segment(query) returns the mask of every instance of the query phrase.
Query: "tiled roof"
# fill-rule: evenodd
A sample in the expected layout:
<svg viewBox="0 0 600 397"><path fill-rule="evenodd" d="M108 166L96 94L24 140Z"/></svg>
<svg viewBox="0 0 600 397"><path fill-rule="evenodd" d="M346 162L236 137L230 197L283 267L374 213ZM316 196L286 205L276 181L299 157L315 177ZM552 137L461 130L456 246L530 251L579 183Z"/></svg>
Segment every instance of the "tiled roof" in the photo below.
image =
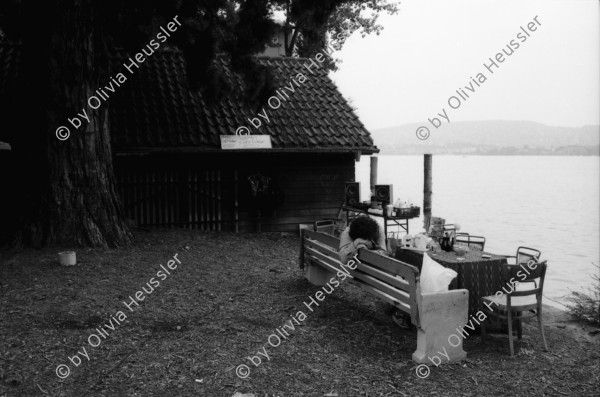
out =
<svg viewBox="0 0 600 397"><path fill-rule="evenodd" d="M218 58L217 62L234 88L231 95L213 103L204 98L202 94L189 88L182 54L174 50L166 50L155 53L130 74L120 62L115 65L113 77L122 71L128 80L121 85L109 99L112 143L116 152L143 149L158 149L185 148L195 150L220 149L220 135L235 134L237 127L246 126L255 134L269 134L272 138L273 149L344 150L372 153L377 150L370 135L329 77L325 69L312 67L313 75L303 66L311 60L296 58L258 58L259 62L272 70L279 92L285 91L289 96L278 109L273 109L267 104L263 105L270 123L257 115L257 110L249 108L241 99L243 87L241 79L231 73L224 58ZM250 125L248 118L259 118L263 125L257 130ZM4 57L8 54L14 58L13 52L3 51L0 44L0 65L6 65ZM299 72L308 78L304 83L295 84L292 80ZM7 72L0 67L0 85ZM295 90L294 94L285 89L291 82Z"/></svg>

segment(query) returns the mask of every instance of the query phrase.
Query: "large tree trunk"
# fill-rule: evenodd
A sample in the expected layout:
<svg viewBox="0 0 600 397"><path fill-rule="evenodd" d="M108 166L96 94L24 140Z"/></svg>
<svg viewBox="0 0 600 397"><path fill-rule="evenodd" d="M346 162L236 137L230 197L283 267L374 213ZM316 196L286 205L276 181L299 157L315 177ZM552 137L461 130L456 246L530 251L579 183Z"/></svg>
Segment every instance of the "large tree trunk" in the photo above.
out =
<svg viewBox="0 0 600 397"><path fill-rule="evenodd" d="M48 0L26 0L26 15L32 15L32 28L28 28L22 44L21 90L20 117L26 116L12 148L19 159L24 160L21 193L25 195L23 215L20 219L18 240L27 245L65 245L108 246L112 247L128 245L134 240L124 221L123 213L116 189L116 182L113 170L108 118L107 102L103 101L99 109L93 111L88 104L88 99L109 80L101 23L95 19L93 0L70 1ZM77 130L68 120L84 110L89 118L89 123L80 115L81 126ZM70 137L63 141L57 139L56 130L60 125L70 129Z"/></svg>

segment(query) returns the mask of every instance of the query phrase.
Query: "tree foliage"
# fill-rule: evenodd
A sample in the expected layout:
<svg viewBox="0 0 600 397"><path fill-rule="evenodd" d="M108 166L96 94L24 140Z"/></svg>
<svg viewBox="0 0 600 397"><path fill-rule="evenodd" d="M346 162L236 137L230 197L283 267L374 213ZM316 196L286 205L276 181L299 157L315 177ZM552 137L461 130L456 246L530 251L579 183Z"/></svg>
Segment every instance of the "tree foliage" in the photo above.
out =
<svg viewBox="0 0 600 397"><path fill-rule="evenodd" d="M383 28L378 22L379 18L382 14L396 14L399 9L399 1L390 0L326 0L322 1L310 0L281 0L276 2L275 9L285 15L286 51L287 56L297 55L305 57L312 57L326 46L331 37L336 37L335 44L339 49L354 32L359 32L363 37L372 33L379 34Z"/></svg>
<svg viewBox="0 0 600 397"><path fill-rule="evenodd" d="M273 89L268 71L254 62L252 56L263 51L276 29L273 15L282 16L285 35L285 51L287 56L311 57L325 48L330 37L336 37L335 46L339 49L350 35L358 31L363 36L373 33L379 34L382 28L378 21L381 14L394 14L398 12L399 2L392 0L143 0L105 0L101 2L87 2L83 0L4 0L0 4L0 28L7 37L20 40L31 27L31 12L55 21L67 3L88 3L94 33L94 50L98 55L98 71L105 71L106 62L101 56L117 48L123 48L136 52L163 23L178 14L184 22L184 27L169 43L184 50L191 85L195 88L205 90L212 96L227 90L219 70L215 68L214 59L219 54L228 56L235 72L243 76L248 86L247 93L251 101L267 99Z"/></svg>

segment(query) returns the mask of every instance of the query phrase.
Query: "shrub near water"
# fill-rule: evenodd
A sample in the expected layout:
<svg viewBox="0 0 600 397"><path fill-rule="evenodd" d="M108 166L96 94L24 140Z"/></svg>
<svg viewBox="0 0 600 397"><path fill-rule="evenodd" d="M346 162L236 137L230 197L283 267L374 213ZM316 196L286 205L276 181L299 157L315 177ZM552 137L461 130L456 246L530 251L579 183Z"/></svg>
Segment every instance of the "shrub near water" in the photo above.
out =
<svg viewBox="0 0 600 397"><path fill-rule="evenodd" d="M600 326L600 279L599 275L600 269L600 265L594 264L598 271L591 276L594 281L594 287L588 289L590 293L587 293L572 291L571 295L566 298L570 303L568 306L571 311L572 316L579 320L585 321L597 326Z"/></svg>

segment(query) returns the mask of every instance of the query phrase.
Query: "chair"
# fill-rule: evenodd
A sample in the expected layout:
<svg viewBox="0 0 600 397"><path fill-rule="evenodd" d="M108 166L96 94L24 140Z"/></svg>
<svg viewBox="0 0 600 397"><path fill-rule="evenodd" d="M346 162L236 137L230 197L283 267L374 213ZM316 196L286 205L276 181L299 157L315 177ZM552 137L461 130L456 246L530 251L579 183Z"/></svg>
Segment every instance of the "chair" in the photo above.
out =
<svg viewBox="0 0 600 397"><path fill-rule="evenodd" d="M456 233L456 225L452 224L444 224L443 226L443 230L444 232L448 231L452 231Z"/></svg>
<svg viewBox="0 0 600 397"><path fill-rule="evenodd" d="M347 220L342 218L343 206L339 210L337 218L333 218L320 220L313 223L313 231L326 233L335 237L340 237L341 233L343 232L347 225Z"/></svg>
<svg viewBox="0 0 600 397"><path fill-rule="evenodd" d="M470 235L469 238L469 248L476 251L484 251L485 244L486 240L485 237L481 236L476 236Z"/></svg>
<svg viewBox="0 0 600 397"><path fill-rule="evenodd" d="M522 246L520 246L517 250L516 256L509 256L506 258L515 258L515 264L518 265L523 264L527 264L531 260L539 261L541 255L541 251L536 249Z"/></svg>
<svg viewBox="0 0 600 397"><path fill-rule="evenodd" d="M468 247L469 239L469 234L467 233L457 233L455 236L455 244L458 245Z"/></svg>
<svg viewBox="0 0 600 397"><path fill-rule="evenodd" d="M505 285L502 289L504 293L488 296L482 298L483 306L483 312L489 317L494 317L508 321L508 329L509 343L511 356L514 356L513 337L513 321L516 321L518 325L518 339L520 340L522 336L522 328L521 324L524 319L537 317L539 330L543 341L544 350L548 350L543 328L542 319L542 298L544 281L547 265L546 261L540 262L536 260L532 260L519 266L507 264L503 265L502 272ZM534 282L535 288L521 291L516 291L516 285L521 282ZM483 321L481 330L482 342L485 340L486 332L486 321ZM494 304L498 311L496 313L492 308ZM539 279L539 286L535 283L535 279Z"/></svg>
<svg viewBox="0 0 600 397"><path fill-rule="evenodd" d="M313 230L317 232L322 232L331 235L333 235L335 227L335 221L330 219L331 220L327 220L315 221L314 224Z"/></svg>
<svg viewBox="0 0 600 397"><path fill-rule="evenodd" d="M483 251L484 249L486 240L485 237L469 235L468 233L457 233L455 237L455 245L465 246L474 251Z"/></svg>
<svg viewBox="0 0 600 397"><path fill-rule="evenodd" d="M507 263L511 264L509 259L514 259L514 265L518 265L527 264L531 260L539 261L541 255L541 251L533 248L521 246L517 248L517 252L515 256L506 256ZM533 281L520 281L523 282L533 282L537 286L534 279Z"/></svg>

